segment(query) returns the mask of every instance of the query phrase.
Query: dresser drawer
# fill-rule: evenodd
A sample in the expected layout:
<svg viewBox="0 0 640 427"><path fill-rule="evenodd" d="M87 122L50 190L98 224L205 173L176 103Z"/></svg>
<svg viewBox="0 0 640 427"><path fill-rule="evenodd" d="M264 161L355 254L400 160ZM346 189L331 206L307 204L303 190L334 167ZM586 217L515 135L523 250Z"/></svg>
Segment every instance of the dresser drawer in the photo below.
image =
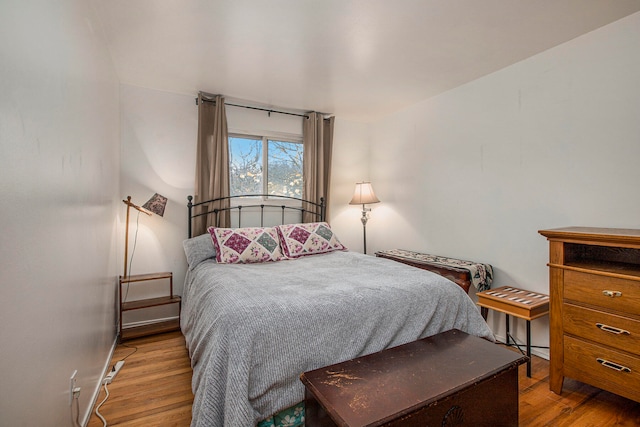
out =
<svg viewBox="0 0 640 427"><path fill-rule="evenodd" d="M635 357L572 337L564 336L564 374L581 381L629 398L640 402L640 358Z"/></svg>
<svg viewBox="0 0 640 427"><path fill-rule="evenodd" d="M638 313L638 307L640 307L640 282L637 281L575 271L565 270L564 275L564 299L570 300L625 313Z"/></svg>
<svg viewBox="0 0 640 427"><path fill-rule="evenodd" d="M600 344L636 354L640 356L640 321L625 317L577 306L570 304L565 304L563 310L563 317L564 329L566 333L600 343Z"/></svg>

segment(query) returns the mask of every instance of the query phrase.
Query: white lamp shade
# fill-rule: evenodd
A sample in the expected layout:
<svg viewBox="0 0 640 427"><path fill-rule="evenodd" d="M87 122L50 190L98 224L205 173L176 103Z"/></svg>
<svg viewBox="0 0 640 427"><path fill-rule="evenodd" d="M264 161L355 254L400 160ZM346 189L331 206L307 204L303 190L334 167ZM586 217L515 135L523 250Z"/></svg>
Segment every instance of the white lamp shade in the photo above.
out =
<svg viewBox="0 0 640 427"><path fill-rule="evenodd" d="M356 185L353 197L349 204L354 205L363 204L361 205L368 204L377 203L381 201L376 197L371 182L362 182L360 183L356 183Z"/></svg>

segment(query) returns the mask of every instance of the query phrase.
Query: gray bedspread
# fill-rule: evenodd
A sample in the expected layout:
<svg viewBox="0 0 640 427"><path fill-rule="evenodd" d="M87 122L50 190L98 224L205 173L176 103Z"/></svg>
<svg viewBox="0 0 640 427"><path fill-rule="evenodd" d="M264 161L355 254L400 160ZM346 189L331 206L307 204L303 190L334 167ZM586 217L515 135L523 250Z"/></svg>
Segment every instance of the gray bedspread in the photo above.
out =
<svg viewBox="0 0 640 427"><path fill-rule="evenodd" d="M388 260L351 252L335 252L273 263L228 265L206 260L190 267L185 283L181 323L189 351L193 370L192 384L194 395L192 426L247 427L304 399L304 389L298 377L303 372L381 350L454 328L492 340L493 335L469 297L454 283L433 273Z"/></svg>

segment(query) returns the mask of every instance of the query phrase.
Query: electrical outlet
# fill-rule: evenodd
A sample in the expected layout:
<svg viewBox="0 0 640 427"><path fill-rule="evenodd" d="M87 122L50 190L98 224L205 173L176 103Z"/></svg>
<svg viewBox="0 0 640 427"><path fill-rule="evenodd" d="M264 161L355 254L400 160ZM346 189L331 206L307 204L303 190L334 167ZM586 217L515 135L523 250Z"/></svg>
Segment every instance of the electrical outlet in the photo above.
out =
<svg viewBox="0 0 640 427"><path fill-rule="evenodd" d="M71 406L73 402L74 395L74 391L76 387L76 382L77 370L73 370L75 371L71 374L70 380L69 399L69 406Z"/></svg>

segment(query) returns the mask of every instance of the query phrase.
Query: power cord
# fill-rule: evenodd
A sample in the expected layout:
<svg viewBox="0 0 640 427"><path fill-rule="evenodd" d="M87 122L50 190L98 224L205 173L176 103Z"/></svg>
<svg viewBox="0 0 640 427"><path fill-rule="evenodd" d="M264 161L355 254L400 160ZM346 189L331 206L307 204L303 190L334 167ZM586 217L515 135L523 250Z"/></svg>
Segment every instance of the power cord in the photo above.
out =
<svg viewBox="0 0 640 427"><path fill-rule="evenodd" d="M129 262L128 277L127 276L128 279L131 275L132 262L133 260L137 244L137 239L139 228L139 218L140 212L138 211L136 218L136 230L135 230L133 246ZM127 300L129 290L130 282L127 282L126 290L125 295L122 301L124 301L123 302Z"/></svg>
<svg viewBox="0 0 640 427"><path fill-rule="evenodd" d="M102 402L96 406L95 413L102 421L103 423L103 427L107 427L107 422L105 418L99 413L99 409L107 400L109 396L109 392L105 381L103 384L106 395Z"/></svg>
<svg viewBox="0 0 640 427"><path fill-rule="evenodd" d="M73 405L71 406L70 411L71 421L74 427L80 427L79 416L80 411L78 398L74 396L73 400L75 401L76 413L74 418L74 409Z"/></svg>
<svg viewBox="0 0 640 427"><path fill-rule="evenodd" d="M103 423L103 427L107 427L107 422L106 420L99 411L100 407L106 402L110 395L108 390L107 385L112 381L113 377L109 378L108 374L102 381L105 391L106 397L95 407L95 414L100 418ZM132 347L125 344L120 344L123 346L133 350L133 351L120 360L114 367L112 372L115 372L114 377L117 373L116 369L121 362L123 363L126 359L138 351L138 347Z"/></svg>
<svg viewBox="0 0 640 427"><path fill-rule="evenodd" d="M119 360L125 360L129 357L131 356L138 351L138 349L137 347L133 347L126 344L121 344L122 346L133 350L133 351L121 359Z"/></svg>
<svg viewBox="0 0 640 427"><path fill-rule="evenodd" d="M95 412L96 416L100 418L103 423L103 427L107 427L107 422L106 420L99 411L100 407L106 402L109 397L109 391L107 385L109 382L103 379L103 384L106 396L96 407ZM139 218L140 212L138 212L136 218L136 230L134 236L134 242L132 251L131 256L129 262L129 278L131 275L132 262L134 256L137 243L137 239L139 227ZM122 344L123 346L134 350L123 358L120 360L123 361L132 355L137 352L138 348L129 346L125 344ZM125 294L123 301L127 301L126 300L128 296L129 288L130 283L128 281Z"/></svg>

